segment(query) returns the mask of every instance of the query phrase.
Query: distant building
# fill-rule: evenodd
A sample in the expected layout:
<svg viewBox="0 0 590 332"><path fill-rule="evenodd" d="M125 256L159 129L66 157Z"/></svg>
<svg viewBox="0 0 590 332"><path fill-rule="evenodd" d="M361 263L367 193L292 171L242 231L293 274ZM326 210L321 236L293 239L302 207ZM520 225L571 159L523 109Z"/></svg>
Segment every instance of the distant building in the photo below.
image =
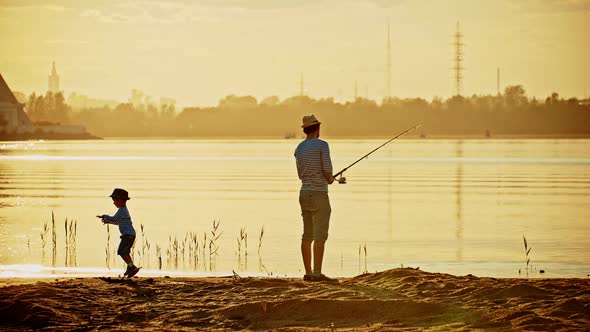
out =
<svg viewBox="0 0 590 332"><path fill-rule="evenodd" d="M58 93L60 92L59 83L59 76L56 71L55 62L53 62L52 65L52 71L48 78L48 92L54 93Z"/></svg>
<svg viewBox="0 0 590 332"><path fill-rule="evenodd" d="M80 125L63 125L48 123L44 123L32 124L24 110L24 105L18 101L0 73L0 136L5 135L12 136L16 135L19 137L42 137L50 135L59 135L66 138L92 138L93 136L87 133L85 127Z"/></svg>
<svg viewBox="0 0 590 332"><path fill-rule="evenodd" d="M1 74L0 75L0 133L21 133L33 131L32 123L24 111L24 105L18 101L8 86Z"/></svg>

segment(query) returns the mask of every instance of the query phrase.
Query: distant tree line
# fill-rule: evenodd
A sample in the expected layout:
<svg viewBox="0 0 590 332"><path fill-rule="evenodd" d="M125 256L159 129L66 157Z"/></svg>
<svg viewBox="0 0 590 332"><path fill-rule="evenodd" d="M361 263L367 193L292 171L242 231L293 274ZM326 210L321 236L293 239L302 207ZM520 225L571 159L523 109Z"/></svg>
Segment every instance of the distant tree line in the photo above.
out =
<svg viewBox="0 0 590 332"><path fill-rule="evenodd" d="M271 96L258 101L255 97L230 95L221 99L216 107L187 107L177 114L174 99L162 98L158 106L139 90L134 90L128 102L112 106L82 108L73 110L65 102L62 94L30 95L25 109L32 121L41 121L82 124L94 135L106 137L144 137L148 136L175 137L296 137L302 135L299 125L302 115L313 113L325 124L322 134L334 137L368 137L387 136L418 123L424 124L417 134L424 137L441 136L540 136L573 137L590 135L590 100L563 99L555 92L543 100L527 97L525 89L519 85L507 87L502 95L491 95L455 96L447 99L435 98L430 101L420 98L387 98L379 104L373 100L362 98L343 103L335 102L332 97L316 99L306 96L293 96L281 101L277 96Z"/></svg>

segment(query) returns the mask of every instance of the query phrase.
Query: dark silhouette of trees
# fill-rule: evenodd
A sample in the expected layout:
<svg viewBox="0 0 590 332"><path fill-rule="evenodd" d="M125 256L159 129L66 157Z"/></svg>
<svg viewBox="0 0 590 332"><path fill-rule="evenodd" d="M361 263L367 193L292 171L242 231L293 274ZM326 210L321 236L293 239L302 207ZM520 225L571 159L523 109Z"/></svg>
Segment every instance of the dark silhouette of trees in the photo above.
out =
<svg viewBox="0 0 590 332"><path fill-rule="evenodd" d="M55 93L48 92L45 96L41 95L38 96L33 93L29 97L25 110L32 122L58 123L65 124L69 123L71 113L71 109L65 102L63 93Z"/></svg>
<svg viewBox="0 0 590 332"><path fill-rule="evenodd" d="M253 110L258 107L258 103L255 97L249 96L238 96L231 94L220 100L218 105L219 109L224 110Z"/></svg>
<svg viewBox="0 0 590 332"><path fill-rule="evenodd" d="M91 133L101 136L228 137L291 137L300 132L299 124L302 115L313 113L330 125L323 128L323 135L338 137L348 137L387 136L418 123L423 123L421 131L415 134L427 137L454 136L486 137L519 136L549 136L566 137L590 135L590 100L573 98L564 100L556 92L544 99L528 98L522 85L507 86L503 94L492 95L454 96L447 99L436 97L430 101L420 98L387 98L379 105L376 101L360 97L348 102L340 103L329 97L316 99L305 95L289 97L281 101L277 96L266 97L259 102L252 96L228 95L220 100L217 107L187 107L177 112L174 99L161 98L158 106L147 96L137 89L133 91L127 103L120 103L115 106L85 108L73 111L65 102L62 94L30 95L25 109L33 121L42 121L83 124Z"/></svg>

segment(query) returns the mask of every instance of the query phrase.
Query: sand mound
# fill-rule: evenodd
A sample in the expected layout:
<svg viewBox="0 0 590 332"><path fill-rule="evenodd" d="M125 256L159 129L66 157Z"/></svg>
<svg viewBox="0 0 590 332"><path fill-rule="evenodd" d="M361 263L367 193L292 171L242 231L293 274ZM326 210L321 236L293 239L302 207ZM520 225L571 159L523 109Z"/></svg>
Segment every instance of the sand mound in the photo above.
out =
<svg viewBox="0 0 590 332"><path fill-rule="evenodd" d="M1 321L8 326L23 326L35 329L37 329L53 325L58 320L63 319L62 314L55 310L45 306L36 304L30 301L16 300L11 301L0 301L0 321Z"/></svg>
<svg viewBox="0 0 590 332"><path fill-rule="evenodd" d="M69 330L74 328L82 330L228 330L345 330L443 330L448 331L485 330L585 331L590 324L590 279L552 279L538 280L479 278L471 276L461 277L409 269L396 269L342 280L338 283L304 282L300 279L262 278L135 278L131 279L103 278L70 279L55 282L20 285L8 284L0 289L0 330Z"/></svg>
<svg viewBox="0 0 590 332"><path fill-rule="evenodd" d="M490 294L490 298L501 298L524 297L529 297L537 299L543 299L551 297L546 290L530 285L526 284L517 284Z"/></svg>
<svg viewBox="0 0 590 332"><path fill-rule="evenodd" d="M418 316L423 321L430 321L439 316L449 313L458 314L457 310L453 310L452 306L434 303L397 300L352 300L294 299L277 302L262 302L242 304L223 309L221 313L225 318L234 321L239 321L238 326L242 328L269 328L277 325L318 327L328 322L330 326L347 327L353 327L358 326L358 318L362 317L365 323L370 325L383 322L392 323L398 323Z"/></svg>

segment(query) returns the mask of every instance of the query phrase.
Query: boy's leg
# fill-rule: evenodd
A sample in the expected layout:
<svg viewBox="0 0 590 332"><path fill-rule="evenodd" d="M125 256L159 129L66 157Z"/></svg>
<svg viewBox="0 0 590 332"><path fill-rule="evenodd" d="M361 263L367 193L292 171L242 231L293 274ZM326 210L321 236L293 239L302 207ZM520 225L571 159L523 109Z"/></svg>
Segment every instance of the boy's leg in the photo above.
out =
<svg viewBox="0 0 590 332"><path fill-rule="evenodd" d="M121 257L127 264L127 268L124 275L127 275L136 268L130 255L131 249L135 240L135 236L127 234L124 234L120 236L121 240L118 249L118 253Z"/></svg>
<svg viewBox="0 0 590 332"><path fill-rule="evenodd" d="M129 264L133 264L133 261L131 257L129 256L131 255L121 255L121 257L125 262L125 263Z"/></svg>

